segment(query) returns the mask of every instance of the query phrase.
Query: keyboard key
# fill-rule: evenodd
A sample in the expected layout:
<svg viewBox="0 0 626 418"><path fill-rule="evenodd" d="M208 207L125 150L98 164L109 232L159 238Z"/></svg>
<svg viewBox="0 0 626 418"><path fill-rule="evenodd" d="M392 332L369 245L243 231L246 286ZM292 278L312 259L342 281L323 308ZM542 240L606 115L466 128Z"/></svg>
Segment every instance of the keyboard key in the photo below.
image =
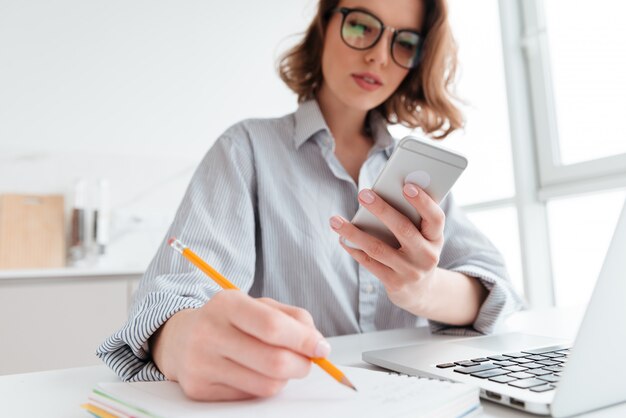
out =
<svg viewBox="0 0 626 418"><path fill-rule="evenodd" d="M480 357L482 358L477 358L471 359L471 361L479 363L486 362L489 360L486 358L484 358Z"/></svg>
<svg viewBox="0 0 626 418"><path fill-rule="evenodd" d="M439 364L435 366L438 368L447 368L454 367L457 365L454 363L442 363L444 364Z"/></svg>
<svg viewBox="0 0 626 418"><path fill-rule="evenodd" d="M532 387L537 386L545 385L545 381L535 378L529 378L527 379L519 380L512 382L508 383L509 385L523 389Z"/></svg>
<svg viewBox="0 0 626 418"><path fill-rule="evenodd" d="M480 364L475 362L468 360L464 361L458 361L454 363L460 366L467 367L479 365Z"/></svg>
<svg viewBox="0 0 626 418"><path fill-rule="evenodd" d="M523 353L534 354L540 354L549 352L558 351L565 349L569 349L569 347L564 345L558 345L556 346L545 347L541 348L528 350L524 350L522 351Z"/></svg>
<svg viewBox="0 0 626 418"><path fill-rule="evenodd" d="M521 352L516 352L518 353L513 353L503 354L503 356L513 358L518 358L527 357L528 355L528 354Z"/></svg>
<svg viewBox="0 0 626 418"><path fill-rule="evenodd" d="M533 360L525 358L514 358L510 361L512 361L519 364L528 363L533 362Z"/></svg>
<svg viewBox="0 0 626 418"><path fill-rule="evenodd" d="M488 379L491 381L493 381L499 383L509 383L509 382L517 380L517 379L508 375L502 375L500 376L493 377Z"/></svg>
<svg viewBox="0 0 626 418"><path fill-rule="evenodd" d="M454 369L454 371L463 374L468 374L482 371L497 368L499 367L491 363L482 363L484 364L479 364L475 366L467 367L461 367Z"/></svg>
<svg viewBox="0 0 626 418"><path fill-rule="evenodd" d="M503 368L511 372L519 372L527 370L526 368L518 365L514 365L516 366L509 366Z"/></svg>
<svg viewBox="0 0 626 418"><path fill-rule="evenodd" d="M548 357L541 355L531 355L526 358L533 360L534 361L550 359Z"/></svg>
<svg viewBox="0 0 626 418"><path fill-rule="evenodd" d="M501 369L491 369L489 370L482 371L474 373L470 375L476 377L481 378L489 378L502 375L505 375L509 373L508 371Z"/></svg>
<svg viewBox="0 0 626 418"><path fill-rule="evenodd" d="M559 377L552 375L545 375L537 377L541 380L547 381L545 382L555 383L559 381Z"/></svg>
<svg viewBox="0 0 626 418"><path fill-rule="evenodd" d="M559 365L560 363L560 362L552 360L540 360L536 362L538 363L547 366L552 366Z"/></svg>
<svg viewBox="0 0 626 418"><path fill-rule="evenodd" d="M495 355L491 356L489 356L486 358L496 361L501 361L510 360L509 358L501 355Z"/></svg>
<svg viewBox="0 0 626 418"><path fill-rule="evenodd" d="M512 361L506 360L504 361L495 361L494 364L495 364L502 367L510 366L514 366L518 364ZM543 367L542 365L541 367Z"/></svg>
<svg viewBox="0 0 626 418"><path fill-rule="evenodd" d="M557 366L549 366L542 368L545 370L547 370L553 372L558 372L562 371L563 367L559 365L555 365Z"/></svg>
<svg viewBox="0 0 626 418"><path fill-rule="evenodd" d="M524 379L537 377L535 375L524 372L518 372L514 373L511 373L508 375L517 379Z"/></svg>
<svg viewBox="0 0 626 418"><path fill-rule="evenodd" d="M555 358L564 357L564 355L559 353L553 352L547 352L549 353L544 353L541 355L551 358Z"/></svg>
<svg viewBox="0 0 626 418"><path fill-rule="evenodd" d="M544 366L544 365L537 363L532 362L530 363L524 363L522 366L528 369L534 369L543 368Z"/></svg>
<svg viewBox="0 0 626 418"><path fill-rule="evenodd" d="M554 386L547 384L546 385L536 386L530 388L531 391L536 392L545 392L550 390L554 390L555 388Z"/></svg>
<svg viewBox="0 0 626 418"><path fill-rule="evenodd" d="M529 369L531 370L527 370L526 372L537 376L550 375L551 373L551 372L546 370L540 369Z"/></svg>

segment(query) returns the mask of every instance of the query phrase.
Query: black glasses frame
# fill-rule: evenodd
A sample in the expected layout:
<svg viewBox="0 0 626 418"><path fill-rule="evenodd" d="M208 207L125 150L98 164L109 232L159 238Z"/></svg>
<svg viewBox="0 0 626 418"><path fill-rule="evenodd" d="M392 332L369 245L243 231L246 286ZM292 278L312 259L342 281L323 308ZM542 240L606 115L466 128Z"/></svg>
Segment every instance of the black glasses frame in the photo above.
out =
<svg viewBox="0 0 626 418"><path fill-rule="evenodd" d="M340 35L343 42L349 47L356 50L365 50L373 48L380 40L386 29L390 29L392 32L392 39L390 43L390 55L396 64L401 67L410 70L416 68L421 60L423 39L423 35L417 31L409 29L398 29L385 25L382 20L370 12L362 9L357 8L337 7L333 11L342 14L342 20L340 28ZM357 12L365 14L371 17L379 23L381 27L381 30L374 42L369 47L359 48L349 44L345 39L343 35L343 29L347 16L352 12ZM407 32L417 35L419 40L417 57L413 66L407 66L399 63L394 56L393 48L397 38L398 33L402 32Z"/></svg>

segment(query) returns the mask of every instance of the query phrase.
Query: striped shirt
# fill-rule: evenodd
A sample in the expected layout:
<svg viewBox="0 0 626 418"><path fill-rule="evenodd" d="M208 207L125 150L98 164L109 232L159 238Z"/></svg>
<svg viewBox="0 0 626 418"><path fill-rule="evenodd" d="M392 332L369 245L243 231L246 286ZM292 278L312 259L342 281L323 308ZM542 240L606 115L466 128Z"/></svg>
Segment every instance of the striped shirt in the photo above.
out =
<svg viewBox="0 0 626 418"><path fill-rule="evenodd" d="M490 291L474 324L469 327L455 327L418 317L394 305L389 299L380 281L356 262L339 244L338 236L329 226L329 217L338 214L350 220L358 209L357 190L371 186L397 144L388 132L385 120L372 111L368 122L375 142L360 170L357 185L335 156L333 139L315 100L301 104L295 113L280 118L247 120L232 126L216 141L195 172L167 235L177 237L242 290L254 297L267 297L307 309L312 315L318 329L326 336L332 336L386 329L429 325L434 332L461 334L489 333L503 313L519 308L520 300L511 287L502 257L486 237L473 226L449 195L441 204L446 216L444 235L445 242L440 257L439 267L475 277ZM169 318L182 309L200 307L220 289L178 253L169 248L164 240L142 279L135 295L128 321L98 348L97 355L123 379L130 381L164 379L147 350L147 339Z"/></svg>

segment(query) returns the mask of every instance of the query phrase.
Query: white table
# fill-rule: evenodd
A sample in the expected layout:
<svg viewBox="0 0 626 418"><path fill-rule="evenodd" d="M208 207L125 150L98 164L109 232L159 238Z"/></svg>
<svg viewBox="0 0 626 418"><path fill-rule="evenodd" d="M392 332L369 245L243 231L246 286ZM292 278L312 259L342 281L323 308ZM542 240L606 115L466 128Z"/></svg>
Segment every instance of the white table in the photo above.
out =
<svg viewBox="0 0 626 418"><path fill-rule="evenodd" d="M118 381L114 373L104 366L95 366L34 373L0 376L0 417L44 417L85 418L90 416L78 406L85 402L88 394L97 382ZM359 366L376 369L360 360L363 351L422 342L446 340L454 337L432 336L426 328L393 330L328 338L333 348L330 359L338 365ZM581 315L581 310L565 310L549 309L527 312L521 312L511 316L497 332L519 331L561 338L572 338L575 334ZM531 415L483 400L482 402L486 417L533 417ZM596 418L626 417L626 402L617 406L585 415Z"/></svg>

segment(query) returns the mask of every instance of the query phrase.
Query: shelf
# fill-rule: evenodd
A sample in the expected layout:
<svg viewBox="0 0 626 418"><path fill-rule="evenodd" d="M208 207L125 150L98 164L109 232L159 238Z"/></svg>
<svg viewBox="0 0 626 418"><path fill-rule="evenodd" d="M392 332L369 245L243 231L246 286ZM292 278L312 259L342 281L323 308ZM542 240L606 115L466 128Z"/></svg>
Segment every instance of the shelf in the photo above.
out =
<svg viewBox="0 0 626 418"><path fill-rule="evenodd" d="M88 277L93 278L107 276L136 276L140 277L145 271L140 268L102 267L69 267L65 268L45 269L28 269L0 270L0 280L23 279L58 278L65 278Z"/></svg>

